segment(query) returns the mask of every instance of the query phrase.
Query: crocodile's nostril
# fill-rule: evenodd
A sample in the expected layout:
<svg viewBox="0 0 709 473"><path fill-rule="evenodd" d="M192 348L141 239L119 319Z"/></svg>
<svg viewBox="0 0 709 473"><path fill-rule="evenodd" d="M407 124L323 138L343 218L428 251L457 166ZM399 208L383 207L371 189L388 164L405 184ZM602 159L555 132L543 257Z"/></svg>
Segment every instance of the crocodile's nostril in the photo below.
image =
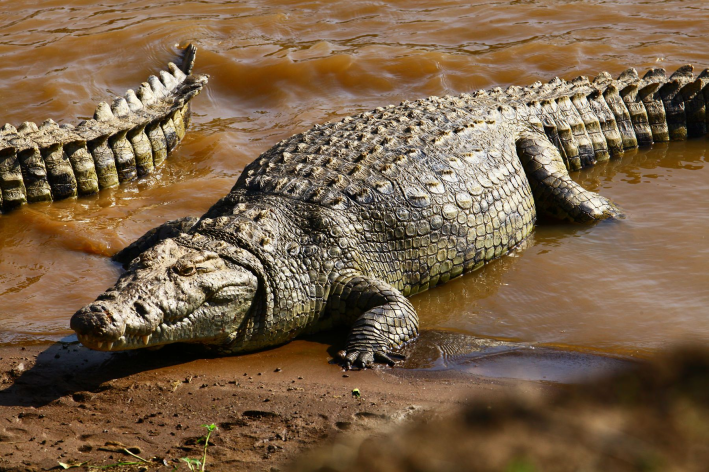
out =
<svg viewBox="0 0 709 473"><path fill-rule="evenodd" d="M151 312L146 305L141 302L135 302L134 304L135 312L142 316L146 316L150 314Z"/></svg>
<svg viewBox="0 0 709 473"><path fill-rule="evenodd" d="M113 300L117 299L118 293L114 291L106 291L106 292L98 296L97 301L104 300Z"/></svg>

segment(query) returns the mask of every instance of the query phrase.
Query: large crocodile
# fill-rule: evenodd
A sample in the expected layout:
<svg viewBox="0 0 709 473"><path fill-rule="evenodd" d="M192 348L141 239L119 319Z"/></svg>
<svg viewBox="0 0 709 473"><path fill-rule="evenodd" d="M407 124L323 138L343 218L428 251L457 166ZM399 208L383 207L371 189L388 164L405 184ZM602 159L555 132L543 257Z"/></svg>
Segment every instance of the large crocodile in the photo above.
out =
<svg viewBox="0 0 709 473"><path fill-rule="evenodd" d="M26 122L16 128L8 123L0 129L0 211L7 211L29 202L50 201L81 195L90 194L149 173L163 162L184 137L189 117L189 102L206 84L208 76L192 74L197 48L190 44L185 50L181 67L169 62L167 71L160 71L160 77L152 76L135 92L129 89L123 97L117 97L110 106L104 102L99 104L92 119L83 121L77 125L59 125L50 119L38 126L31 122Z"/></svg>
<svg viewBox="0 0 709 473"><path fill-rule="evenodd" d="M606 72L590 81L583 76L568 82L557 78L548 83L400 103L322 125L278 143L247 166L230 193L199 218L188 218L161 225L117 255L128 267L115 285L73 316L70 324L86 347L103 350L121 350L179 342L194 342L215 346L223 353L241 352L283 343L299 335L344 323L352 328L342 358L346 365L368 366L377 361L392 363L391 351L417 336L418 316L407 298L473 270L508 252L530 235L539 212L573 222L590 222L621 215L616 207L605 198L583 189L569 178L568 169L578 169L640 145L704 135L707 128L706 101L709 97L709 71L695 79L691 66L684 66L667 79L664 69L652 69L641 79L633 68L614 79Z"/></svg>

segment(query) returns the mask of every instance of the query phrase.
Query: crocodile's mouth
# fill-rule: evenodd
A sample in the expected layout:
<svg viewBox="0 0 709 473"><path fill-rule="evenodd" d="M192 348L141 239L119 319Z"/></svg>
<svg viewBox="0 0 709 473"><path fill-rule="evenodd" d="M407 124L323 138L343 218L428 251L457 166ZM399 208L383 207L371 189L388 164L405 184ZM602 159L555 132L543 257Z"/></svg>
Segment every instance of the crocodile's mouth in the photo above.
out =
<svg viewBox="0 0 709 473"><path fill-rule="evenodd" d="M242 319L248 311L254 292L252 286L231 285L223 288L208 298L187 316L171 316L155 306L140 302L134 303L132 313L127 317L123 317L123 321L138 320L142 322L149 320L162 320L147 334L145 324L134 326L129 323L120 323L104 301L98 301L80 310L72 319L72 327L77 333L78 340L85 346L92 349L104 351L116 351L159 346L179 342L202 343L219 343L219 338L226 338L233 328L234 323ZM89 324L91 331L83 331ZM87 318L91 319L90 324L85 323Z"/></svg>
<svg viewBox="0 0 709 473"><path fill-rule="evenodd" d="M125 332L117 338L109 338L96 335L90 333L86 334L81 334L77 333L78 340L85 346L92 349L104 351L115 351L149 347L163 345L176 342L191 340L195 332L194 327L195 316L194 314L189 317L178 320L161 322L151 333L145 334L133 329L126 327Z"/></svg>
<svg viewBox="0 0 709 473"><path fill-rule="evenodd" d="M153 332L148 334L141 334L136 331L128 330L117 339L108 339L90 334L77 334L78 340L85 346L92 349L104 351L116 351L157 346L179 342L186 342L188 341L197 342L201 340L196 338L194 318L189 316L188 318L170 323L164 322L157 326Z"/></svg>

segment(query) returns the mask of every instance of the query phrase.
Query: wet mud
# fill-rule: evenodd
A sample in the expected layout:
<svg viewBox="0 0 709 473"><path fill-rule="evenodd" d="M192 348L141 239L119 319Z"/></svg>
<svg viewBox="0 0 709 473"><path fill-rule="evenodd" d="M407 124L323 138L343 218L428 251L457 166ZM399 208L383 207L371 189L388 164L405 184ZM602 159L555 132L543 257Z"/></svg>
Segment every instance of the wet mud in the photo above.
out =
<svg viewBox="0 0 709 473"><path fill-rule="evenodd" d="M289 466L299 471L661 471L673 470L684 471L703 470L709 459L709 415L709 398L706 393L709 381L709 355L706 350L697 347L669 352L645 365L610 377L544 394L507 389L502 395L473 397L462 408L454 407L444 414L427 412L419 413L403 429L395 426L373 433L360 432L336 437L325 446L303 456Z"/></svg>
<svg viewBox="0 0 709 473"><path fill-rule="evenodd" d="M241 356L216 359L178 345L160 350L113 354L93 352L74 342L0 348L0 469L4 471L28 471L63 470L62 465L83 471L189 471L185 458L202 460L205 445L198 440L207 433L204 425L216 425L208 446L207 471L265 471L286 466L304 452L339 433L375 432L386 426L397 425L423 411L456 407L469 398L519 389L538 394L553 389L553 385L483 377L450 371L432 371L415 374L409 369L387 369L345 373L327 361L333 357L327 340L318 338L296 341L274 349Z"/></svg>

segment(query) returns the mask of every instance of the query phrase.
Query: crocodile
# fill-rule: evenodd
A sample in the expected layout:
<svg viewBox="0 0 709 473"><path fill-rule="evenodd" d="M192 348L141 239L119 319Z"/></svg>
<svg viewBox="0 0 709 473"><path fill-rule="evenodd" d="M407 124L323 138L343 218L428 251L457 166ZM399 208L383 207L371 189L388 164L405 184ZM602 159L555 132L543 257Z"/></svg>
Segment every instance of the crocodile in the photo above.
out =
<svg viewBox="0 0 709 473"><path fill-rule="evenodd" d="M7 123L0 128L0 212L6 212L27 203L53 201L81 195L88 195L149 173L162 164L185 136L185 129L189 122L190 102L202 89L209 79L207 75L192 75L197 48L190 44L184 52L180 67L170 62L167 70L152 76L135 91L129 89L123 97L116 97L110 106L105 101L98 104L92 119L84 120L77 125L65 124L60 125L50 119L39 125L26 121L17 127Z"/></svg>
<svg viewBox="0 0 709 473"><path fill-rule="evenodd" d="M528 87L512 86L390 105L312 128L275 144L244 169L231 191L202 216L170 221L152 230L114 257L127 268L115 285L73 315L70 324L82 344L92 349L114 351L184 342L199 343L225 354L251 351L287 342L299 335L342 325L351 327L346 345L338 354L344 367L369 367L377 363L395 364L397 349L418 336L418 316L408 298L476 269L516 248L531 234L539 214L581 224L623 217L620 209L608 199L584 189L570 178L569 171L584 168L642 145L705 135L707 128L706 104L709 99L709 70L695 77L692 66L684 66L668 77L664 69L652 69L642 77L632 68L615 79L608 73L566 81L558 78Z"/></svg>

